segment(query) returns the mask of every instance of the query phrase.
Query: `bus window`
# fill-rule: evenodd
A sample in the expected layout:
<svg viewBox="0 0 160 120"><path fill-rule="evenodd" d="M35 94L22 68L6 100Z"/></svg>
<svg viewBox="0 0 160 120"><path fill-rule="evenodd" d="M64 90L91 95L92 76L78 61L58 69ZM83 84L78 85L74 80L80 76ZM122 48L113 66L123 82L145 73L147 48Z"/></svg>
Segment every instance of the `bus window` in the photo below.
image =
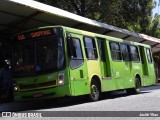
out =
<svg viewBox="0 0 160 120"><path fill-rule="evenodd" d="M103 40L99 40L98 42L99 50L101 61L106 61L105 47L105 41Z"/></svg>
<svg viewBox="0 0 160 120"><path fill-rule="evenodd" d="M139 49L135 46L130 46L130 52L132 61L140 61L138 50Z"/></svg>
<svg viewBox="0 0 160 120"><path fill-rule="evenodd" d="M96 41L92 38L88 37L84 37L84 41L85 47L86 55L88 59L97 59L98 58L97 53L95 42Z"/></svg>
<svg viewBox="0 0 160 120"><path fill-rule="evenodd" d="M48 38L43 39L45 40L40 40L36 42L36 51L38 51L37 54L37 65L36 72L41 72L54 70L58 69L59 65L58 64L58 51L59 53L58 45L60 40L57 40L59 39L53 41L53 39L48 37ZM63 52L62 54L64 54Z"/></svg>
<svg viewBox="0 0 160 120"><path fill-rule="evenodd" d="M146 50L148 61L148 63L152 64L150 63L152 63L152 59L150 49L147 48Z"/></svg>
<svg viewBox="0 0 160 120"><path fill-rule="evenodd" d="M124 44L120 44L121 51L122 55L124 61L130 61L129 51L128 46Z"/></svg>
<svg viewBox="0 0 160 120"><path fill-rule="evenodd" d="M81 41L77 38L70 38L69 40L68 38L68 43L70 58L71 58L70 61L70 65L72 69L74 69L78 67L83 64L83 59L82 50L80 42Z"/></svg>
<svg viewBox="0 0 160 120"><path fill-rule="evenodd" d="M12 64L13 76L22 75L30 75L34 73L35 63L34 64L35 60L35 57L34 44L30 43L28 43L21 45L17 45L14 47L13 48L12 58L14 58Z"/></svg>
<svg viewBox="0 0 160 120"><path fill-rule="evenodd" d="M144 64L145 63L145 59L144 48L143 46L139 46L140 51L141 63Z"/></svg>
<svg viewBox="0 0 160 120"><path fill-rule="evenodd" d="M111 54L113 60L121 60L122 59L121 54L120 48L118 43L112 42L110 42Z"/></svg>
<svg viewBox="0 0 160 120"><path fill-rule="evenodd" d="M34 41L20 42L19 43L17 46L13 47L13 51L12 56L13 62L12 63L13 76L28 76L42 73L46 73L60 70L64 68L65 66L64 52L63 45L63 40L61 37L47 36L45 37L37 38L36 37Z"/></svg>

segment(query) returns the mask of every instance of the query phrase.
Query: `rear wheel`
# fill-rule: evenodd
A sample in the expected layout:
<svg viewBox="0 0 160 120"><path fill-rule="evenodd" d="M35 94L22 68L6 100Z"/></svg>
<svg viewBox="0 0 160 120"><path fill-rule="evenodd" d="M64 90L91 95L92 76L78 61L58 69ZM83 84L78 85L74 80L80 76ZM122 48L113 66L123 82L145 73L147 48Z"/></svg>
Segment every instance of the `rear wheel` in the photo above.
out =
<svg viewBox="0 0 160 120"><path fill-rule="evenodd" d="M141 86L139 78L136 78L135 81L136 82L135 85L135 93L138 94L140 93L140 88Z"/></svg>
<svg viewBox="0 0 160 120"><path fill-rule="evenodd" d="M139 94L140 92L140 88L141 84L140 83L140 79L136 77L135 80L135 88L131 88L126 90L128 94Z"/></svg>
<svg viewBox="0 0 160 120"><path fill-rule="evenodd" d="M91 83L90 91L91 91L89 95L90 100L93 102L98 101L100 96L100 88L98 84L94 79Z"/></svg>

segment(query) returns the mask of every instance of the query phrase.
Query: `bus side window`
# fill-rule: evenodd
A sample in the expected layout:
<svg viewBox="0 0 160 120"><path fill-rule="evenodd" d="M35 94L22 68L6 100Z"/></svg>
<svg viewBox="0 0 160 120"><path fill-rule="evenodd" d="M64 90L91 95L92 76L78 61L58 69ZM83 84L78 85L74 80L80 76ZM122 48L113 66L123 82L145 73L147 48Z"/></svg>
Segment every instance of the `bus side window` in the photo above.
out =
<svg viewBox="0 0 160 120"><path fill-rule="evenodd" d="M152 59L151 52L149 48L146 48L147 57L148 59L148 63L152 64L150 63L152 63Z"/></svg>
<svg viewBox="0 0 160 120"><path fill-rule="evenodd" d="M119 43L114 42L110 42L111 55L113 60L122 60L122 58L120 48Z"/></svg>
<svg viewBox="0 0 160 120"><path fill-rule="evenodd" d="M79 39L78 38L74 38L68 37L67 42L68 44L68 48L70 60L70 66L73 70L74 69L82 65L84 61L83 58L81 44Z"/></svg>
<svg viewBox="0 0 160 120"><path fill-rule="evenodd" d="M121 51L122 55L124 61L130 61L130 58L128 45L124 44L120 44Z"/></svg>
<svg viewBox="0 0 160 120"><path fill-rule="evenodd" d="M95 39L88 37L84 37L84 43L85 47L86 55L88 59L97 59L98 57L96 48Z"/></svg>
<svg viewBox="0 0 160 120"><path fill-rule="evenodd" d="M138 49L138 47L134 46L130 46L130 53L132 61L134 61L139 62L140 60Z"/></svg>

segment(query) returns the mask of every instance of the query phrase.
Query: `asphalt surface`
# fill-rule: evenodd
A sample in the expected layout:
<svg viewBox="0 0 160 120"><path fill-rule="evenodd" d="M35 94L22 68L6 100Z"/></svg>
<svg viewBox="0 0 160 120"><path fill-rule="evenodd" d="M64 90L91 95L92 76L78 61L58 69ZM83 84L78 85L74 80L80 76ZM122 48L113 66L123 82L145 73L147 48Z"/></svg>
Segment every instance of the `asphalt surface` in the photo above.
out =
<svg viewBox="0 0 160 120"><path fill-rule="evenodd" d="M121 91L110 93L111 94L108 93L104 96L103 96L101 100L96 102L90 102L86 100L84 96L68 98L63 99L56 101L30 101L26 102L8 103L1 103L0 106L0 111L13 112L28 112L32 110L35 112L40 112L49 111L53 117L55 113L58 117L54 117L54 119L74 119L74 114L75 114L75 118L78 120L84 119L83 115L79 115L80 111L84 112L85 119L106 119L107 118L102 117L104 115L106 111L113 111L110 116L112 117L107 117L108 120L109 119L113 119L118 120L123 119L121 120L130 119L137 120L142 119L146 120L147 117L147 119L156 120L160 119L160 85L154 85L156 86L145 87L141 88L141 93L136 95L127 95L125 91ZM138 116L127 117L130 111L139 111L139 115L141 113L147 113L143 115L154 113L155 116L150 116L136 117ZM123 111L127 111L129 112L124 113L122 112L122 116L123 117L114 117L116 116L116 112L120 112ZM70 114L72 118L68 118L70 117L68 114L67 118L62 114L66 111ZM95 111L101 112L101 110L103 114L98 115ZM53 119L53 118L48 117L46 118L42 118L45 119ZM74 113L74 111L79 111L76 113ZM24 119L22 118L15 118L18 119ZM8 118L4 118L2 119L7 119L8 120ZM37 119L35 118L29 118L32 119ZM143 111L147 111L148 112L143 112ZM126 117L124 117L125 115L126 113ZM70 112L67 111L72 111Z"/></svg>

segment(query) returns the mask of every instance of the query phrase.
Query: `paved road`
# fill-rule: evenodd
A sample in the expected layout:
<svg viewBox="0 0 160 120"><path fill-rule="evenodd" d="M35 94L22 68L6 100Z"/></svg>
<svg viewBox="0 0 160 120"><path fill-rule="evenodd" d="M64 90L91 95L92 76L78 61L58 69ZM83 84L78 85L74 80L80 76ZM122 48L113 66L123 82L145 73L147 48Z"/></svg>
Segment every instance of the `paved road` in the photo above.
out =
<svg viewBox="0 0 160 120"><path fill-rule="evenodd" d="M1 104L0 107L0 111L14 111L25 112L31 110L33 110L37 112L43 111L160 111L160 89L160 85L155 85L157 86L145 87L141 89L141 93L137 95L127 95L124 91L113 93L111 94L113 95L106 95L106 96L102 98L102 100L95 102L87 102L84 98L84 97L69 98L61 100L60 100L57 102L36 101L32 102L23 102L15 103ZM154 119L158 119L158 117L154 117L155 118L147 118L152 120ZM159 112L158 116L160 120L160 112ZM131 119L140 119L135 117ZM123 120L127 119L128 118L123 118ZM140 118L145 120L144 116L143 118ZM118 120L118 118L113 118L116 119ZM81 118L76 118L79 119Z"/></svg>

